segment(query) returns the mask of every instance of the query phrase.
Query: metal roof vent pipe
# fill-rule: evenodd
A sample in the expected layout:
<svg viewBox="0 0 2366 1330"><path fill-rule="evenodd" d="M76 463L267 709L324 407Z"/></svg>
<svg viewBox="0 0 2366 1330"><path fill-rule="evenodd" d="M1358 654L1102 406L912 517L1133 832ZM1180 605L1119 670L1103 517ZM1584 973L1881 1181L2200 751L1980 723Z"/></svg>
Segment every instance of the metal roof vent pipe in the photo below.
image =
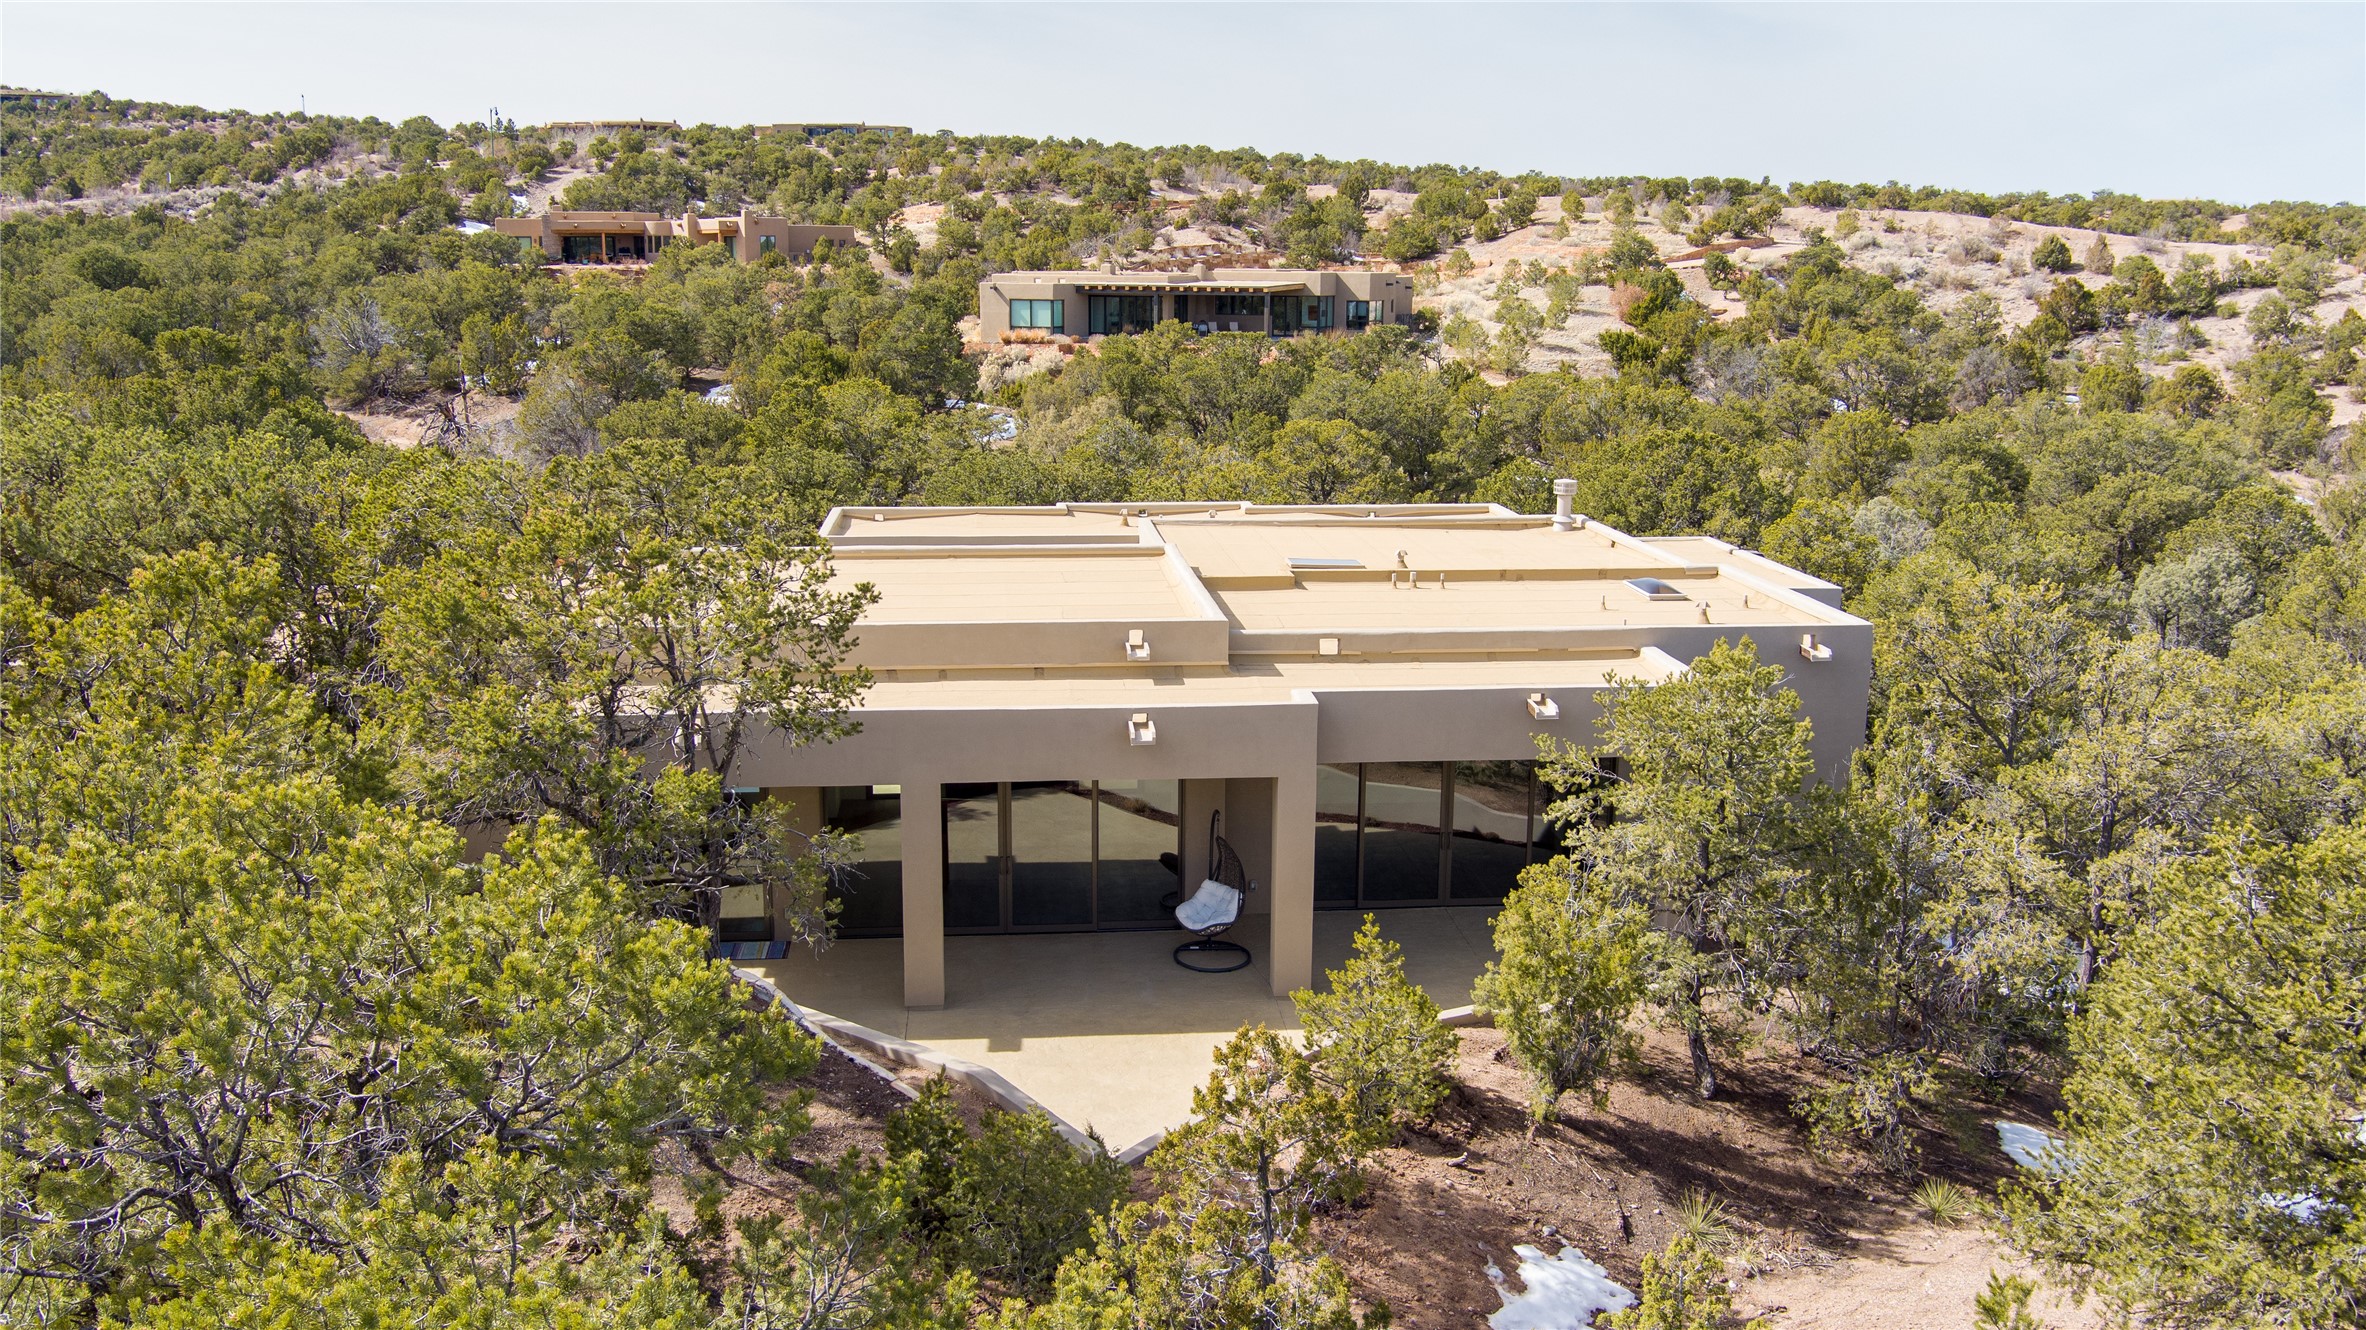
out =
<svg viewBox="0 0 2366 1330"><path fill-rule="evenodd" d="M1555 509L1552 521L1555 530L1565 531L1574 529L1582 523L1573 513L1573 506L1578 484L1573 478L1558 478L1551 483L1555 501Z"/></svg>

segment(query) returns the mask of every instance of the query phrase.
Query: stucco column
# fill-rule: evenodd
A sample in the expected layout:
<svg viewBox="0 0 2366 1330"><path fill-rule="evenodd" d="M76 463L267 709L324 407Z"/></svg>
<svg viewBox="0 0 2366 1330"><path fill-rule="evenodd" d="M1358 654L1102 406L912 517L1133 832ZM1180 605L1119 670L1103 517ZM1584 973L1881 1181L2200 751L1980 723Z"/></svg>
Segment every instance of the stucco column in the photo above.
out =
<svg viewBox="0 0 2366 1330"><path fill-rule="evenodd" d="M942 786L932 782L903 784L900 802L902 849L902 928L904 1003L907 1008L936 1009L945 1004L943 901Z"/></svg>
<svg viewBox="0 0 2366 1330"><path fill-rule="evenodd" d="M1271 829L1271 912L1269 943L1269 963L1272 995L1282 997L1313 982L1314 842L1316 807L1316 766L1310 762L1276 777Z"/></svg>

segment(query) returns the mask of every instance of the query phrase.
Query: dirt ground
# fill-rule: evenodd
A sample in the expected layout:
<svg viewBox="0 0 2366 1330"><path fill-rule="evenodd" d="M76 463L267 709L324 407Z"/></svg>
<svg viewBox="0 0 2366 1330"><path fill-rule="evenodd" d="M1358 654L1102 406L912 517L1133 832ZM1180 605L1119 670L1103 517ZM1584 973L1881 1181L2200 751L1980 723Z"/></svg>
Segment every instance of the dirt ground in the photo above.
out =
<svg viewBox="0 0 2366 1330"><path fill-rule="evenodd" d="M1661 1035L1647 1041L1642 1068L1615 1085L1605 1108L1566 1098L1559 1119L1531 1133L1523 1080L1495 1030L1461 1030L1455 1089L1435 1119L1372 1159L1363 1196L1318 1224L1318 1239L1347 1266L1360 1299L1388 1302L1396 1324L1412 1330L1472 1330L1502 1304L1488 1269L1516 1270L1515 1244L1577 1247L1631 1289L1639 1280L1641 1259L1673 1237L1680 1198L1700 1190L1723 1205L1730 1227L1724 1246L1741 1316L1765 1315L1774 1330L1971 1330L1972 1300L1994 1270L2027 1273L1976 1217L1946 1228L1931 1223L1910 1200L1913 1182L1889 1177L1858 1156L1816 1158L1789 1106L1814 1081L1796 1060L1770 1051L1722 1068L1721 1098L1705 1105L1692 1097L1682 1044ZM879 1152L886 1118L910 1099L879 1072L831 1048L805 1083L813 1126L782 1169L745 1168L724 1201L725 1218L792 1211L803 1175L851 1150ZM1955 1116L1918 1125L1925 1171L1986 1195L2012 1167L1994 1147L1993 1116L2044 1122L2053 1105L2035 1095L1969 1104ZM2099 1315L2044 1287L2034 1304L2048 1330L2096 1330ZM695 1213L678 1175L659 1179L655 1200L687 1231ZM710 1272L728 1264L723 1241L693 1243ZM975 1092L957 1091L956 1103L972 1122L991 1109ZM916 1089L922 1072L896 1077Z"/></svg>
<svg viewBox="0 0 2366 1330"><path fill-rule="evenodd" d="M1493 1030L1463 1031L1457 1088L1432 1126L1406 1135L1374 1161L1369 1188L1357 1206L1324 1222L1321 1235L1348 1267L1362 1297L1387 1300L1398 1324L1415 1330L1470 1326L1501 1306L1487 1268L1515 1269L1514 1244L1578 1247L1631 1289L1639 1278L1641 1257L1671 1239L1679 1197L1698 1189L1723 1204L1732 1224L1727 1254L1741 1312L1768 1314L1772 1326L1951 1330L1972 1325L1972 1298L1995 1269L2019 1270L1976 1221L1941 1229L1921 1216L1908 1198L1913 1186L1885 1176L1860 1158L1814 1158L1788 1106L1809 1081L1785 1058L1758 1056L1726 1071L1719 1101L1703 1105L1690 1095L1682 1047L1670 1038L1650 1041L1641 1075L1619 1082L1601 1111L1569 1098L1559 1121L1530 1133L1523 1081ZM2043 1103L1992 1104L1921 1132L1926 1172L1986 1192L2007 1167L1985 1125L1989 1111L2043 1119ZM2053 1330L2080 1330L2097 1322L2056 1297L2040 1299Z"/></svg>

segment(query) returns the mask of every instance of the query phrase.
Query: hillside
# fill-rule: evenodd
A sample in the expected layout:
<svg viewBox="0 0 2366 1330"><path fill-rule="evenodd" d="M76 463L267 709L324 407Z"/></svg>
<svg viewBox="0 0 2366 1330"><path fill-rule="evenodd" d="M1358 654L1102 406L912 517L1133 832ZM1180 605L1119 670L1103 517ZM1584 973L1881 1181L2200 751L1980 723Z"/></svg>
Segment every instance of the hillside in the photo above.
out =
<svg viewBox="0 0 2366 1330"><path fill-rule="evenodd" d="M2173 240L2004 221L1966 214L1902 210L1864 212L1841 242L1851 267L1909 285L1942 315L1978 295L1995 300L1995 317L2005 330L2024 329L2040 312L2040 302L2062 275L2032 270L2031 254L2050 236L2084 256L2099 239L2118 260L2141 255L2170 275L2199 260L2221 274L2246 266L2273 271L2278 252L2265 242L2225 241ZM1601 198L1579 199L1576 213L1564 212L1565 198L1541 199L1537 224L1490 241L1468 244L1472 270L1460 276L1437 273L1421 306L1436 311L1441 322L1458 315L1476 321L1490 339L1501 336L1498 290L1507 272L1518 272L1522 299L1543 310L1551 301L1544 284L1528 279L1527 264L1542 264L1547 273L1578 267L1587 254L1605 252L1617 228L1601 212ZM2124 332L2084 331L2068 347L2080 359L2104 359L2127 349L2149 376L2168 376L2179 364L2199 364L2222 376L2255 349L2246 316L2277 288L2271 283L2223 292L2205 315L2189 318L2155 318ZM1611 373L1611 360L1596 341L1601 331L1619 326L1608 284L1589 284L1564 325L1542 330L1524 368L1542 371L1568 365L1582 373ZM1648 216L1634 223L1683 279L1688 294L1724 318L1742 313L1746 303L1709 282L1698 247ZM1839 230L1840 209L1791 207L1761 238L1765 243L1731 252L1744 272L1779 264L1798 252L1812 228L1831 235ZM2366 316L2366 273L2356 263L2330 260L2317 280L2322 295L2294 313L2327 326L2355 310ZM2344 429L2365 410L2360 389L2336 382L2317 390L2331 408L2334 429ZM2110 275L2083 270L2066 275L2097 293L2109 286ZM1568 217L1566 237L1554 224Z"/></svg>
<svg viewBox="0 0 2366 1330"><path fill-rule="evenodd" d="M2366 490L2354 421L2366 385L2365 208L1529 172L1057 138L704 126L569 135L500 124L218 112L96 97L0 111L0 1314L41 1324L1467 1328L1520 1246L1565 1236L1602 1277L1726 1330L1726 1292L1781 1329L1890 1320L1961 1326L1990 1268L2031 1269L2050 1285L2034 1304L2058 1327L2106 1320L2188 1330L2353 1325L2366 1318ZM1241 593L1329 596L1333 573L1398 653L1372 677L1392 715L1450 670L1500 682L1575 660L1564 720L1531 761L1508 745L1405 757L1429 825L1372 808L1285 805L1334 828L1435 837L1405 857L1452 874L1458 767L1518 772L1539 820L1514 889L1453 926L1491 1030L1444 1022L1377 933L1295 1005L1305 1041L1227 1018L1190 1120L1136 1164L1079 1149L1048 1117L908 1098L811 1031L713 950L723 922L759 924L771 950L834 945L865 868L914 848L903 785L829 786L818 808L755 751L835 743L879 706L935 761L945 733L907 698L1065 692L1171 704L1269 690L1297 732L1296 663L1175 664L1172 613L1227 641L1222 618L1110 531L1151 504L1240 499L1283 506ZM1413 324L1348 335L1139 334L980 347L976 292L987 274L1141 264L1396 265L1421 286ZM1041 554L940 581L883 527L872 569L816 538L833 509L1103 505L1082 548L1124 563L1161 646L1122 677L1093 663L964 663L975 600L1104 634L1078 562ZM668 245L642 263L556 263L482 223L534 205L665 211L748 209L855 227L861 242L740 262L718 245ZM1496 606L1504 631L1415 628L1384 554L1310 561L1275 533L1399 506L1428 538L1563 541L1538 515L1558 492L1587 517L1547 577L1479 561L1401 593ZM1274 800L1263 835L1280 850L1313 837L1278 824L1284 780L1183 716L1100 737L1207 765ZM1745 552L1695 570L1772 620L1628 578L1645 552L1599 529ZM1173 1015L1101 970L1036 964L1064 1005L1164 1024ZM1008 925L1015 783L998 780L984 869ZM1683 660L1640 653L1611 595L1682 630ZM821 824L858 803L898 801L894 830L870 846ZM970 817L926 792L950 775L862 770L847 780L910 780L913 815ZM1564 572L1604 635L1566 650ZM2045 1145L2009 1170L1994 1124L2007 1117ZM1066 740L1047 713L1011 706L1005 733ZM1003 518L953 518L955 542L993 542ZM1508 686L1485 726L1523 724Z"/></svg>

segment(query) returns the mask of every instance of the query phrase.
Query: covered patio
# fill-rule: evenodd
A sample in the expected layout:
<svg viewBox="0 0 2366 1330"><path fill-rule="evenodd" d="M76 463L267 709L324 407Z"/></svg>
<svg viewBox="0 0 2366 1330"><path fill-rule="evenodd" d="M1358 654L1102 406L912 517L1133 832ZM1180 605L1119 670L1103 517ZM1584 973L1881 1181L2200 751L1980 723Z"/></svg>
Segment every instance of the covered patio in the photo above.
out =
<svg viewBox="0 0 2366 1330"><path fill-rule="evenodd" d="M1213 1050L1245 1023L1296 1030L1292 1002L1271 995L1265 915L1251 915L1232 933L1257 953L1254 964L1233 974L1194 974L1176 966L1169 954L1184 935L1171 931L955 936L944 939L945 1006L921 1011L904 1006L901 943L895 939L843 940L818 957L803 951L785 960L741 963L772 982L800 1006L990 1068L1072 1125L1096 1129L1112 1149L1120 1149L1188 1120L1192 1092L1208 1075ZM1471 985L1492 955L1492 905L1375 911L1382 933L1403 948L1407 972L1443 1009L1468 1005ZM1343 964L1362 916L1352 911L1316 913L1313 956L1319 973Z"/></svg>

